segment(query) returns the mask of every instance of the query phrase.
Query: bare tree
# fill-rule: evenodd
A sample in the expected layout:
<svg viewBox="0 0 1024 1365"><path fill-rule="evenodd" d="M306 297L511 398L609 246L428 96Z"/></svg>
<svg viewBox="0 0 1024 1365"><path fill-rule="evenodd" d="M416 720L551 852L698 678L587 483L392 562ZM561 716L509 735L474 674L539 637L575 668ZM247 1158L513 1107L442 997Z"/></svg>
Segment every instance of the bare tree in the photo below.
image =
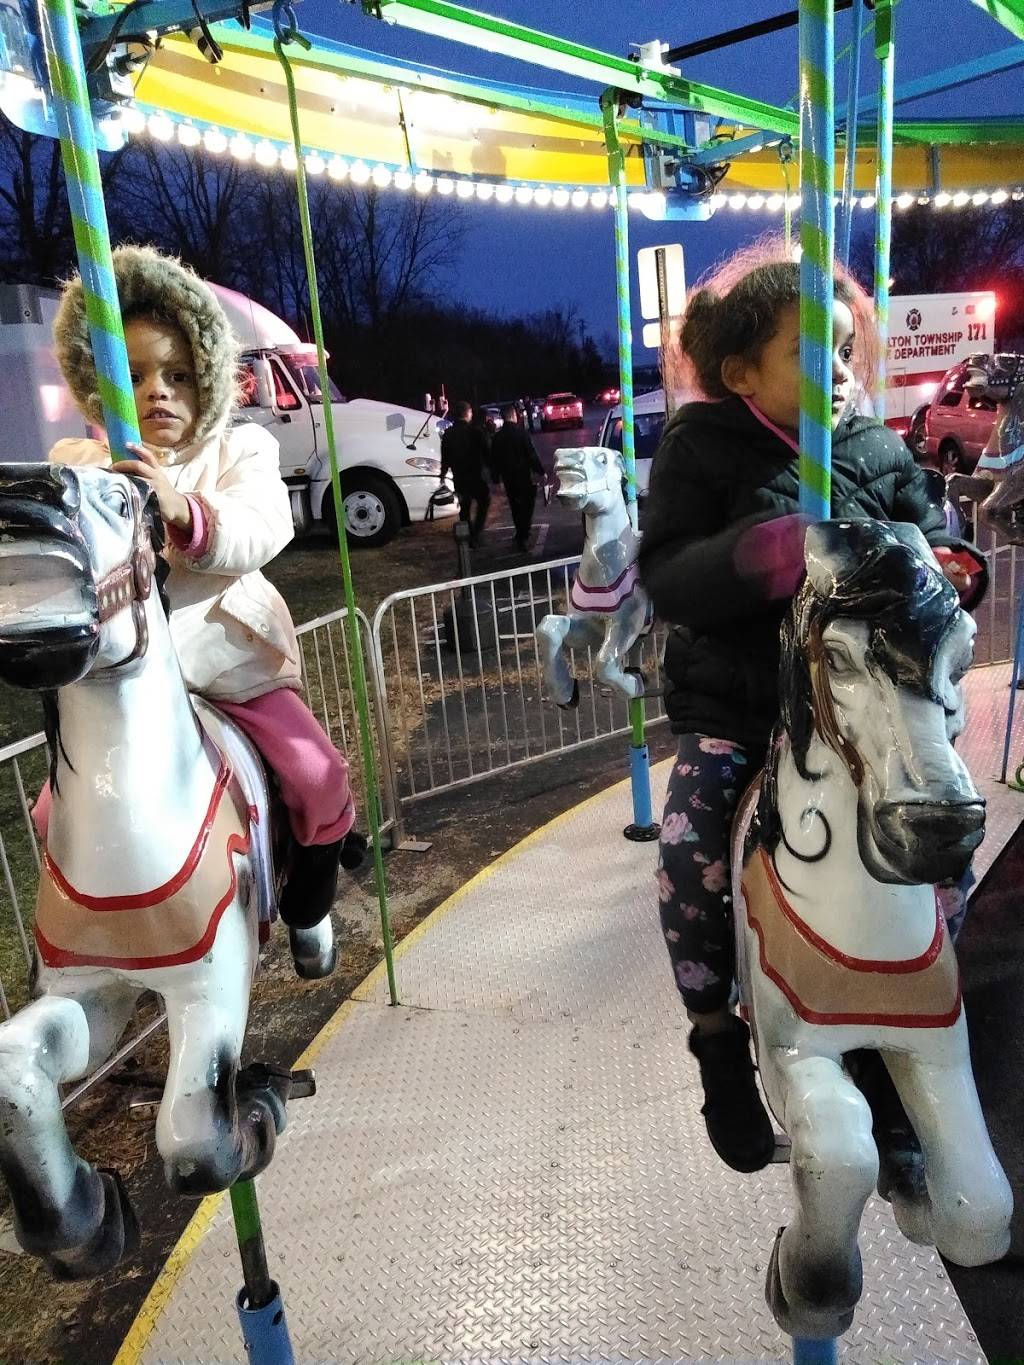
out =
<svg viewBox="0 0 1024 1365"><path fill-rule="evenodd" d="M75 262L74 243L58 140L30 134L0 117L0 277L10 281L52 286L69 273Z"/></svg>
<svg viewBox="0 0 1024 1365"><path fill-rule="evenodd" d="M892 244L893 289L901 293L956 291L990 287L1008 274L1017 273L1024 260L1024 201L1007 200L1003 205L937 209L931 206L916 206L894 214ZM869 235L859 237L853 257L860 278L870 279L873 272L872 245Z"/></svg>

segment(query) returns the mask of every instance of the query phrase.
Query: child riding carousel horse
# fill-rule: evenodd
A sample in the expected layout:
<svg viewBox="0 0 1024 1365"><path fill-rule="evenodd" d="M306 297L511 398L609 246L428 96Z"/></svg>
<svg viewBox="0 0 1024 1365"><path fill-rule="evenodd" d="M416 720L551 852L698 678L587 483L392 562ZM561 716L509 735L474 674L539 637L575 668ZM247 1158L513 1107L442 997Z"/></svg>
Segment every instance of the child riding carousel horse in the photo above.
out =
<svg viewBox="0 0 1024 1365"><path fill-rule="evenodd" d="M142 443L116 467L151 486L168 533L165 550L171 634L188 688L227 714L250 739L273 774L288 814L292 843L279 910L284 923L304 930L328 915L336 893L339 864L358 862L362 837L351 833L355 816L346 763L301 698L300 649L286 604L261 571L288 543L294 535L288 495L280 476L277 442L259 425L229 423L238 388L238 348L225 313L211 290L191 270L147 247L124 246L112 253ZM57 358L68 385L88 422L102 422L99 382L88 329L82 281L76 278L66 287L54 325ZM105 440L58 441L48 457L57 464L110 466L111 454ZM37 807L37 823L45 824L50 793L46 791Z"/></svg>

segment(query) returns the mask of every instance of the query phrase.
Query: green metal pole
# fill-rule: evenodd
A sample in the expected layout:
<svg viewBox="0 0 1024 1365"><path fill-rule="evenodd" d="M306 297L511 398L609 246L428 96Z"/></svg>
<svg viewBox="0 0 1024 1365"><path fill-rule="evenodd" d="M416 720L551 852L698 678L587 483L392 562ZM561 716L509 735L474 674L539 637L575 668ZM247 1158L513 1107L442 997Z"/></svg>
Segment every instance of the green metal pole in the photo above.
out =
<svg viewBox="0 0 1024 1365"><path fill-rule="evenodd" d="M267 1264L254 1179L248 1179L235 1182L229 1190L232 1211L249 1309L259 1309L271 1301L275 1293Z"/></svg>
<svg viewBox="0 0 1024 1365"><path fill-rule="evenodd" d="M600 106L603 113L610 182L614 199L614 234L615 242L620 399L622 411L622 450L626 484L626 500L629 519L634 532L638 532L638 519L634 427L632 338L628 217L628 198L624 151L618 134L617 111L620 92L609 88L601 95ZM642 695L628 701L632 741L630 758L634 821L626 830L627 837L637 839L657 838L658 829L653 820L650 789L649 756L645 740L645 703Z"/></svg>
<svg viewBox="0 0 1024 1365"><path fill-rule="evenodd" d="M69 201L72 226L83 286L87 319L95 362L105 427L113 460L128 456L126 445L140 440L134 396L125 349L119 301L116 288L92 115L73 0L43 0L38 10Z"/></svg>
<svg viewBox="0 0 1024 1365"><path fill-rule="evenodd" d="M367 803L384 952L391 1005L399 1005L393 959L393 937L390 922L387 885L381 844L378 782L363 651L359 631L353 579L344 521L344 506L340 481L337 448L323 331L295 84L291 68L280 38L275 38L274 46L286 79L296 165L296 186L321 388L324 400L322 407L330 468L346 608L346 626L355 667L354 679L362 758L367 792ZM293 31L288 38L307 48L311 44Z"/></svg>
<svg viewBox="0 0 1024 1365"><path fill-rule="evenodd" d="M891 264L892 175L894 68L893 16L891 0L877 0L875 19L875 52L880 62L877 137L875 268L874 279L874 298L877 324L881 343L881 372L875 414L884 420L886 413L886 390L889 309L889 283Z"/></svg>

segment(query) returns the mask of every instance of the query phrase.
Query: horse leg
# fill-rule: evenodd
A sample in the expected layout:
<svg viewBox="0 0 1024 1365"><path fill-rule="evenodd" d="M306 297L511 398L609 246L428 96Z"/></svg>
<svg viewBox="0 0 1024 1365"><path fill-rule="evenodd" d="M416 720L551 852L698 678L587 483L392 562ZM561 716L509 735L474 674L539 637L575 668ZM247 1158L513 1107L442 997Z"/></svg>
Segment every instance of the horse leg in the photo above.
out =
<svg viewBox="0 0 1024 1365"><path fill-rule="evenodd" d="M941 1064L903 1053L887 1052L884 1057L921 1143L930 1209L931 1239L941 1254L960 1266L976 1266L1001 1259L1009 1245L1013 1197L1005 1174L993 1149L977 1095L967 1045L966 1027L957 1026L963 1036L954 1061Z"/></svg>
<svg viewBox="0 0 1024 1365"><path fill-rule="evenodd" d="M621 691L631 699L642 696L645 689L643 678L636 670L626 670L624 666L626 659L644 624L645 609L634 604L627 610L620 609L607 623L602 644L596 658L595 671L600 681Z"/></svg>
<svg viewBox="0 0 1024 1365"><path fill-rule="evenodd" d="M768 1094L781 1095L785 1128L792 1142L791 1170L797 1206L793 1220L777 1236L767 1275L766 1298L778 1325L789 1334L814 1340L841 1336L849 1327L862 1290L862 1268L857 1236L863 1209L877 1178L878 1162L869 1107L836 1059L802 1056L791 1062L778 1062L772 1049L767 1057L759 1058L763 1069L771 1067L773 1074L766 1077Z"/></svg>
<svg viewBox="0 0 1024 1365"><path fill-rule="evenodd" d="M211 954L200 963L169 969L159 987L167 1008L170 1062L156 1128L156 1142L163 1161L167 1183L174 1192L197 1197L219 1191L264 1169L272 1157L277 1133L284 1128L284 1107L276 1093L265 1087L240 1095L238 1064L246 1026L251 984L258 949L253 924L234 907L222 918Z"/></svg>
<svg viewBox="0 0 1024 1365"><path fill-rule="evenodd" d="M544 674L549 689L556 703L565 710L575 708L579 701L579 687L569 667L567 654L570 649L583 649L591 643L592 627L588 618L580 615L559 615L549 614L542 619L535 632L541 655Z"/></svg>
<svg viewBox="0 0 1024 1365"><path fill-rule="evenodd" d="M67 1136L58 1086L81 1077L112 1051L129 1018L138 990L115 980L85 987L73 977L55 977L42 995L0 1027L0 1169L11 1193L16 1238L26 1252L45 1257L56 1279L82 1279L103 1274L136 1248L139 1229L117 1172L97 1169L76 1155Z"/></svg>

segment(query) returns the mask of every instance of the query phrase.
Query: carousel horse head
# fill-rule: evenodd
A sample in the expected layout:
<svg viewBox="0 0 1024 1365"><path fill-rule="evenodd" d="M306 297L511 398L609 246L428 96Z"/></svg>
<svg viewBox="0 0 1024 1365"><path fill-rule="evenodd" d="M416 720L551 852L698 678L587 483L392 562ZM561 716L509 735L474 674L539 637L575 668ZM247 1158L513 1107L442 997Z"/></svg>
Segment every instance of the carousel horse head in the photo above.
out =
<svg viewBox="0 0 1024 1365"><path fill-rule="evenodd" d="M807 575L783 630L780 684L783 720L800 776L809 780L812 742L816 738L826 747L813 756L817 764L830 749L848 772L857 790L858 843L864 864L879 881L907 884L931 883L962 875L984 834L985 805L953 744L965 724L961 682L972 660L975 627L916 525L859 520L824 522L808 529L806 543Z"/></svg>
<svg viewBox="0 0 1024 1365"><path fill-rule="evenodd" d="M145 605L151 591L164 529L146 485L109 469L45 464L4 464L0 466L0 677L12 685L32 689L51 689L75 683L92 670L119 667L144 656L148 639Z"/></svg>
<svg viewBox="0 0 1024 1365"><path fill-rule="evenodd" d="M558 481L557 497L561 503L585 514L598 514L609 511L623 503L622 485L625 474L621 453L602 447L583 447L556 450L554 471Z"/></svg>

